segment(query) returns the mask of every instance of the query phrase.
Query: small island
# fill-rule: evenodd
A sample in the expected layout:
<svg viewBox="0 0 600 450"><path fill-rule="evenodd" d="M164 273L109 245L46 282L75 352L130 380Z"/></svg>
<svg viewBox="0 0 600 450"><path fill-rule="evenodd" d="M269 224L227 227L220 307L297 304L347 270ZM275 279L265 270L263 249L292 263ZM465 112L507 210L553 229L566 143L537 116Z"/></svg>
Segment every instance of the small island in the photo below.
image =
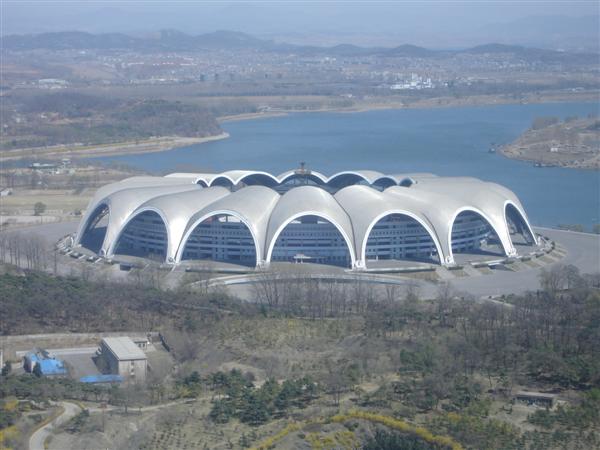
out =
<svg viewBox="0 0 600 450"><path fill-rule="evenodd" d="M589 169L600 169L600 119L596 116L590 116L585 118L569 117L562 121L555 117L539 117L534 120L530 129L526 131L515 141L499 149L504 156L515 159L531 161L538 167L553 167L557 166L570 168Z"/></svg>

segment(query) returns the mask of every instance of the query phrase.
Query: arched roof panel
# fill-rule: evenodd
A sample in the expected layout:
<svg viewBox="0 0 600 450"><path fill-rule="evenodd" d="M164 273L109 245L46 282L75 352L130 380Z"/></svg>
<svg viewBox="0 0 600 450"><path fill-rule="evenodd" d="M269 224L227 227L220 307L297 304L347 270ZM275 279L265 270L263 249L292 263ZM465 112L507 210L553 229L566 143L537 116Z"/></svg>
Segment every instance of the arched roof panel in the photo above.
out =
<svg viewBox="0 0 600 450"><path fill-rule="evenodd" d="M113 194L107 198L109 208L108 223L102 250L106 255L111 255L113 250L114 244L123 227L143 204L152 199L159 196L177 194L188 191L198 191L203 190L194 184L188 184L186 185L180 185L124 189Z"/></svg>
<svg viewBox="0 0 600 450"><path fill-rule="evenodd" d="M399 180L392 176L384 175L374 180L372 184L378 186L385 188L399 184Z"/></svg>
<svg viewBox="0 0 600 450"><path fill-rule="evenodd" d="M192 217L199 211L205 208L209 205L227 196L231 195L229 189L222 187L211 187L172 194L168 194L156 197L144 203L140 208L151 208L162 212L168 223L169 247L167 251L167 261L175 261L177 251L182 238L188 224Z"/></svg>
<svg viewBox="0 0 600 450"><path fill-rule="evenodd" d="M198 211L189 219L184 231L182 240L177 253L177 260L180 260L185 242L195 227L207 218L219 214L227 214L236 216L248 226L257 246L257 261L262 261L264 253L265 239L270 214L280 197L278 193L271 189L263 186L248 186L219 199Z"/></svg>
<svg viewBox="0 0 600 450"><path fill-rule="evenodd" d="M472 177L448 177L442 178L430 179L411 188L416 192L426 192L430 194L441 194L454 199L462 205L458 208L468 208L484 217L492 227L498 236L506 255L510 256L514 255L516 251L510 239L509 231L505 216L504 202L507 194L491 184Z"/></svg>
<svg viewBox="0 0 600 450"><path fill-rule="evenodd" d="M261 171L241 170L234 170L230 171L227 171L212 177L209 183L210 185L214 185L220 179L228 180L230 184L234 186L242 182L250 181L246 184L257 184L271 187L279 184L279 179L268 172Z"/></svg>
<svg viewBox="0 0 600 450"><path fill-rule="evenodd" d="M386 191L380 192L366 186L354 185L342 189L335 194L335 198L351 219L354 235L354 242L360 266L364 264L366 244L371 230L376 223L385 216L392 214L402 214L415 220L423 226L434 242L440 254L440 261L443 261L444 251L441 245L434 226L423 212L425 204L409 196L395 195Z"/></svg>
<svg viewBox="0 0 600 450"><path fill-rule="evenodd" d="M300 173L296 170L291 170L281 174L276 177L281 185L290 179L296 177L306 177L311 179L318 184L326 184L328 179L326 176L319 172L313 171L309 171L306 173Z"/></svg>
<svg viewBox="0 0 600 450"><path fill-rule="evenodd" d="M368 170L359 170L355 171L345 171L339 172L334 174L328 178L326 183L333 186L337 185L341 179L346 179L351 178L357 179L361 179L369 184L373 184L378 179L384 177L384 174L376 171Z"/></svg>
<svg viewBox="0 0 600 450"><path fill-rule="evenodd" d="M239 178L238 182L246 183L244 184L249 185L260 185L269 187L273 187L279 184L279 180L274 176L266 172L253 172L245 175Z"/></svg>
<svg viewBox="0 0 600 450"><path fill-rule="evenodd" d="M110 197L118 192L130 189L149 189L178 186L187 187L193 187L194 183L193 179L188 177L174 178L143 176L136 176L103 186L98 189L88 204L78 227L75 238L75 244L79 244L86 226L92 215L99 205L111 203Z"/></svg>
<svg viewBox="0 0 600 450"><path fill-rule="evenodd" d="M347 243L353 266L356 261L356 254L354 246L354 235L350 219L345 211L330 193L320 188L312 186L301 186L286 192L279 200L271 213L266 237L267 261L269 261L276 240L287 224L299 217L310 215L314 215L331 222L340 232Z"/></svg>
<svg viewBox="0 0 600 450"><path fill-rule="evenodd" d="M461 207L463 203L452 197L441 193L415 189L412 187L408 188L399 186L392 186L383 192L393 196L403 205L423 217L430 223L442 249L443 259L446 264L453 263L451 248L451 244L448 238L448 231L451 227L455 211Z"/></svg>

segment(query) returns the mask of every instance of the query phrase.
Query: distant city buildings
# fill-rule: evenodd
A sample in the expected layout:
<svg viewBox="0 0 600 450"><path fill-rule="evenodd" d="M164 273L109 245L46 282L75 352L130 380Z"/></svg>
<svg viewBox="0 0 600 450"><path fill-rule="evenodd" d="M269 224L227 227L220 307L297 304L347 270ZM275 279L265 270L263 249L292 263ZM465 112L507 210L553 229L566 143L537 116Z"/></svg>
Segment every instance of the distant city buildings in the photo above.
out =
<svg viewBox="0 0 600 450"><path fill-rule="evenodd" d="M400 83L393 84L389 89L396 90L410 90L431 89L435 87L432 82L431 78L424 78L419 75L415 73L411 73L411 80Z"/></svg>
<svg viewBox="0 0 600 450"><path fill-rule="evenodd" d="M4 78L8 86L56 89L92 83L103 85L174 84L201 83L211 87L211 94L215 93L215 84L233 94L238 87L245 95L269 87L288 94L305 91L308 84L314 90L320 85L335 89L337 83L348 89L348 83L356 94L373 87L373 83L389 83L392 91L432 89L466 84L468 77L492 83L496 89L499 84L528 80L530 75L557 77L564 85L564 77L572 74L581 82L597 84L598 74L593 60L572 59L567 64L554 54L541 59L534 53L516 53L508 50L470 51L412 55L374 52L338 54L335 49L324 49L314 54L306 54L298 49L281 51L265 48L242 47L238 48L207 48L202 51L168 50L155 49L148 51L122 48L81 50L77 49L40 49L35 55L14 49L4 50L4 59L8 63L14 60L16 64L35 56L37 78L25 73L13 78L10 72ZM51 75L62 65L70 68L74 63L80 69L71 78L39 77L39 73ZM394 77L399 73L410 73L406 79ZM44 71L46 61L51 62Z"/></svg>

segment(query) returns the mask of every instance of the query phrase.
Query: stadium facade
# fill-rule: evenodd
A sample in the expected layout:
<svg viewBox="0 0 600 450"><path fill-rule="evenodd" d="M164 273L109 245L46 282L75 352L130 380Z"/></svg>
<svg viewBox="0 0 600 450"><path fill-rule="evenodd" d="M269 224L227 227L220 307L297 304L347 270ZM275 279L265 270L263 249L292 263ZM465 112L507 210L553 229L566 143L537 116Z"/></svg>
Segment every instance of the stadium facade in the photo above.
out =
<svg viewBox="0 0 600 450"><path fill-rule="evenodd" d="M190 261L210 260L261 267L275 261L322 263L363 270L374 262L410 260L430 261L445 265L455 265L455 254L463 252L483 252L495 245L504 256L516 256L519 245L535 245L537 241L520 201L512 191L500 185L466 177L439 177L432 174L387 175L366 170L340 172L329 177L302 167L277 176L261 171L239 170L213 174L175 173L162 177L133 177L100 188L88 206L73 242L87 248L106 258L124 255L147 257L172 264Z"/></svg>

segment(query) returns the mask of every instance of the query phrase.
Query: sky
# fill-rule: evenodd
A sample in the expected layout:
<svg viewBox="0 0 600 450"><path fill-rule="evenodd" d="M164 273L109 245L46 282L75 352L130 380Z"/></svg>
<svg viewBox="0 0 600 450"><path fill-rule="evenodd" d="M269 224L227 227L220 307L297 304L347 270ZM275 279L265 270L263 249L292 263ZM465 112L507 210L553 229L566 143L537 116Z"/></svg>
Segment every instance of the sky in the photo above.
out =
<svg viewBox="0 0 600 450"><path fill-rule="evenodd" d="M558 48L579 49L598 46L599 6L598 1L489 1L483 0L461 1L261 1L100 1L94 0L54 1L0 0L2 35L74 30L97 33L118 32L141 35L164 29L176 29L193 35L219 30L243 31L257 36L286 42L331 45L344 42L362 45L397 45L408 43L436 48L461 47L491 42Z"/></svg>

